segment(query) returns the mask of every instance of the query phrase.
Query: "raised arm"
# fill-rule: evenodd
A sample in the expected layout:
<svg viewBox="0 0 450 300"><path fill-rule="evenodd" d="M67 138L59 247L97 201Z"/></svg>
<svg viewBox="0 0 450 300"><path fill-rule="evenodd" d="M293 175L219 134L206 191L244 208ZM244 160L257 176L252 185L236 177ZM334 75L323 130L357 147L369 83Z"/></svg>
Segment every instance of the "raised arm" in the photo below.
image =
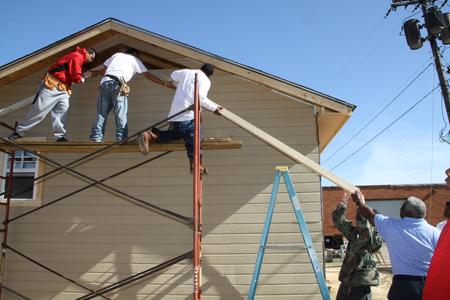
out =
<svg viewBox="0 0 450 300"><path fill-rule="evenodd" d="M106 66L104 65L100 65L91 70L87 71L83 73L83 77L87 79L87 78L94 77L101 75L102 76L105 74L106 70Z"/></svg>
<svg viewBox="0 0 450 300"><path fill-rule="evenodd" d="M176 87L170 82L166 82L162 80L156 76L151 73L147 71L148 72L143 72L142 75L143 75L149 80L156 83L161 85L172 89L176 89Z"/></svg>
<svg viewBox="0 0 450 300"><path fill-rule="evenodd" d="M369 220L370 223L374 226L375 226L374 221L375 215L375 211L370 207L366 205L365 198L363 194L362 194L360 190L357 190L356 193L352 194L352 198L355 203L358 207L360 211L360 212L365 218Z"/></svg>
<svg viewBox="0 0 450 300"><path fill-rule="evenodd" d="M345 218L346 213L347 209L347 202L349 197L345 193L343 199L340 203L339 203L336 209L332 212L332 216L333 222L336 227L344 236L347 240L351 240L352 239L351 232L354 226L352 225L351 221Z"/></svg>

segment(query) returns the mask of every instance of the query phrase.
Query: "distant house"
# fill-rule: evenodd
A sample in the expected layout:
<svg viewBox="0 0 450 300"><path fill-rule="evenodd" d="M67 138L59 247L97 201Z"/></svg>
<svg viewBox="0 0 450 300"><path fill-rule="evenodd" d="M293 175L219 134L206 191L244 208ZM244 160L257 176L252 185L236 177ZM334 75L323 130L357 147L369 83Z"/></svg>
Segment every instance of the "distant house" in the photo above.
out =
<svg viewBox="0 0 450 300"><path fill-rule="evenodd" d="M73 281L63 279L7 248L3 284L31 299L76 299L93 291L98 291L187 252L192 249L192 231L190 225L144 206L138 206L111 191L96 186L9 223L8 245ZM108 19L5 65L0 68L0 109L35 93L40 78L55 60L78 45L96 48L97 58L90 68L100 64L115 52L131 47L143 52L142 59L155 74L164 77L177 68L198 68L205 62L213 64L217 71L213 77L210 98L317 162L322 151L348 119L354 109L353 105L316 91L114 19ZM242 149L204 150L204 160L211 173L204 178L204 194L202 294L205 299L244 299L248 291L267 209L275 165L285 165L289 167L318 255L322 259L323 247L321 187L319 175L285 157L246 132L223 119L210 113L203 113L205 138L228 138L242 142ZM269 244L293 246L284 248L293 250L267 251L256 295L266 299L322 299L285 190L281 190L269 237ZM185 152L179 151L104 182L134 197L185 216L192 215L192 178L189 174ZM112 289L104 295L116 299L188 299L192 293L192 262L186 259L133 283ZM137 77L130 82L132 90L129 100L129 127L132 134L166 117L174 91ZM85 179L62 173L34 184L31 191L14 195L12 216L18 216L89 184ZM74 85L68 127L69 139L86 142L94 119L99 77L90 79L83 85ZM126 151L109 153L76 167L77 171L99 180L147 159L134 147ZM35 177L55 169L52 165L23 151L17 151L15 182L28 186ZM50 117L26 136L39 145L40 141L51 140ZM84 154L67 148L63 153L42 152L61 164L67 164ZM28 106L0 119L7 124L23 119ZM8 175L9 158L5 154L0 160L2 176ZM107 127L106 140L113 141L114 123L112 118ZM2 127L0 136L6 136L11 132ZM5 191L5 179L0 179L1 190ZM282 59L274 52L274 59ZM7 290L3 294L13 298Z"/></svg>
<svg viewBox="0 0 450 300"><path fill-rule="evenodd" d="M426 204L427 212L426 219L430 224L435 225L443 220L443 214L445 203L450 200L450 189L444 184L413 184L409 185L385 185L359 186L366 199L368 205L373 208L377 209L379 212L391 217L400 218L399 211L402 204L409 196L415 196L423 200ZM333 223L331 217L332 213L342 199L343 193L342 189L335 187L323 187L324 206L323 217L324 235L326 248L338 248L342 242L342 236ZM355 205L349 205L347 213L347 219L355 220Z"/></svg>

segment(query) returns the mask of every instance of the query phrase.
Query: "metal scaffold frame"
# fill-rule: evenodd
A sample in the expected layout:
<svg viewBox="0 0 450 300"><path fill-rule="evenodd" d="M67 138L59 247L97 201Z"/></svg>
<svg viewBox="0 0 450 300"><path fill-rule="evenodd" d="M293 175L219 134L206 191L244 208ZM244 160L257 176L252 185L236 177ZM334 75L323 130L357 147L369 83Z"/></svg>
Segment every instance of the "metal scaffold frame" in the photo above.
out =
<svg viewBox="0 0 450 300"><path fill-rule="evenodd" d="M0 136L0 138L5 144L30 153L51 165L54 169L33 179L33 183L42 182L51 175L65 173L89 182L87 185L57 198L31 210L10 218L11 199L13 192L14 163L16 150L7 151L1 148L0 151L11 156L8 177L1 177L8 180L8 187L2 195L6 195L6 202L0 204L5 207L4 227L0 231L3 232L2 249L0 260L0 300L2 299L2 290L6 291L19 298L29 300L30 298L4 285L3 277L5 270L6 254L8 250L49 272L73 284L88 292L75 300L85 300L100 297L104 299L110 299L105 294L134 283L184 260L192 258L193 262L193 300L201 300L201 248L202 226L202 177L200 171L200 115L201 111L198 90L197 74L195 80L195 99L193 105L169 117L135 133L124 140L119 141L87 154L64 165L57 162L42 154ZM99 186L124 200L140 207L146 207L167 217L173 218L193 228L193 250L184 253L150 268L97 290L92 289L77 281L68 277L57 271L43 264L8 244L8 228L11 223L33 213L95 186ZM106 177L98 180L73 169L82 164L105 154L112 149L120 146L131 140L135 139L143 132L162 125L179 115L190 110L194 110L194 155L193 178L193 216L189 217L181 215L173 211L155 205L131 195L104 183L106 181L167 155L173 151L166 151ZM14 128L0 121L0 125L14 131ZM28 187L19 188L16 192L24 192Z"/></svg>

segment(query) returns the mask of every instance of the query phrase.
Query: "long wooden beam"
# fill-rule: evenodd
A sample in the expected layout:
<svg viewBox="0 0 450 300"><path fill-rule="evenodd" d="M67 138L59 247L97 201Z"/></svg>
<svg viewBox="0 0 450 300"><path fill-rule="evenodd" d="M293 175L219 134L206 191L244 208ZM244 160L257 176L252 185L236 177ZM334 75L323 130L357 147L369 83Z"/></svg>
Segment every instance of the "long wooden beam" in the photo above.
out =
<svg viewBox="0 0 450 300"><path fill-rule="evenodd" d="M28 149L39 152L56 153L84 153L91 152L109 145L113 142L104 142L100 143L94 142L50 142L17 140L15 142ZM205 139L202 143L202 150L238 149L242 148L242 141L234 141L229 138L220 139L216 138L214 139ZM150 144L150 152L175 151L185 151L185 146L182 140L171 143L163 144ZM140 152L136 142L128 142L117 147L112 148L110 152L119 153ZM12 150L14 147L6 143L0 141L0 149L8 150Z"/></svg>
<svg viewBox="0 0 450 300"><path fill-rule="evenodd" d="M220 111L221 115L231 122L243 129L281 153L295 161L304 165L315 172L318 173L350 193L354 193L358 188L349 182L335 175L328 170L324 168L319 164L310 159L262 130L243 119L225 108Z"/></svg>
<svg viewBox="0 0 450 300"><path fill-rule="evenodd" d="M0 117L2 117L8 114L18 110L32 103L35 96L36 95L32 95L9 106L0 110Z"/></svg>

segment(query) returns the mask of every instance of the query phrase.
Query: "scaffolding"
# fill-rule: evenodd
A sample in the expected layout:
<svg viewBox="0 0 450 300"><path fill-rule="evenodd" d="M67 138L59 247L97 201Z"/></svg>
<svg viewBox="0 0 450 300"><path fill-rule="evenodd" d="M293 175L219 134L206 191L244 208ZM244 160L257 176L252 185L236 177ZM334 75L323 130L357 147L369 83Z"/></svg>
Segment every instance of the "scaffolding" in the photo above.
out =
<svg viewBox="0 0 450 300"><path fill-rule="evenodd" d="M193 260L193 300L201 299L201 249L202 227L202 176L200 170L200 117L201 109L198 91L198 83L196 74L195 79L195 97L193 105L167 118L137 132L125 139L102 147L95 146L97 149L65 165L59 163L45 155L20 143L0 137L3 143L0 147L0 151L10 156L10 163L8 176L1 178L8 181L8 185L3 194L7 201L0 203L5 209L5 214L3 225L2 253L0 259L0 300L2 299L2 291L6 291L21 299L31 299L15 290L4 285L4 275L7 250L12 252L45 270L84 290L86 294L75 299L84 300L100 297L104 299L110 299L105 294L134 283L189 258ZM174 218L191 227L193 231L193 249L163 262L157 265L113 283L97 290L92 289L80 282L68 277L20 251L8 243L8 228L11 223L90 188L97 186L121 196L124 200L141 207L146 207L170 218ZM175 212L153 204L124 192L105 183L106 181L165 156L174 150L169 150L101 179L97 180L74 169L76 167L90 160L101 156L123 146L131 146L128 142L136 139L141 133L161 126L178 116L190 110L194 110L194 154L193 177L193 212L192 217L184 216ZM42 182L51 175L56 175L63 172L84 180L90 183L85 186L59 197L40 206L10 218L11 202L13 195L13 187L15 154L17 149L30 153L54 167L54 169L34 178L33 183ZM13 131L16 129L0 121L1 125ZM25 186L16 190L17 194L29 188ZM232 148L236 148L235 144Z"/></svg>
<svg viewBox="0 0 450 300"><path fill-rule="evenodd" d="M91 299L98 297L109 299L105 294L145 278L168 267L187 259L193 259L193 300L200 300L202 292L201 287L201 243L203 222L202 217L202 177L200 173L200 106L198 94L198 85L196 79L195 88L195 100L193 105L182 111L133 134L124 140L103 146L88 145L87 148L96 147L95 150L65 165L59 163L31 148L37 148L38 144L30 144L26 147L20 143L1 138L0 151L8 154L14 157L16 149L27 151L56 168L35 178L34 182L41 181L53 174L66 173L91 183L76 190L12 218L9 217L12 189L8 188L7 192L6 211L4 222L2 250L0 265L1 276L3 276L4 266L6 258L6 249L18 255L44 269L85 290L87 294L76 299ZM8 244L8 225L17 220L94 186L99 186L120 196L127 201L141 207L146 207L168 217L173 218L191 227L193 231L193 249L163 262L158 265L126 278L97 290L92 289L66 276L28 256ZM97 180L74 169L75 167L104 154L131 145L127 142L137 138L143 132L161 126L173 118L189 110L194 110L195 134L193 180L193 212L192 217L188 217L150 203L103 183L108 180L153 161L170 153L177 149L171 148L164 152L109 176ZM248 132L285 156L321 175L350 193L355 193L357 187L327 170L317 163L265 132L224 108L219 113L227 120ZM22 299L30 299L4 285L3 278L0 282L0 291L5 290ZM13 165L11 164L9 174L11 187L12 181ZM86 145L81 145L84 149L76 152L86 152ZM232 144L228 149L241 148ZM58 147L51 145L45 145L54 150ZM2 124L10 129L15 129L7 125Z"/></svg>

